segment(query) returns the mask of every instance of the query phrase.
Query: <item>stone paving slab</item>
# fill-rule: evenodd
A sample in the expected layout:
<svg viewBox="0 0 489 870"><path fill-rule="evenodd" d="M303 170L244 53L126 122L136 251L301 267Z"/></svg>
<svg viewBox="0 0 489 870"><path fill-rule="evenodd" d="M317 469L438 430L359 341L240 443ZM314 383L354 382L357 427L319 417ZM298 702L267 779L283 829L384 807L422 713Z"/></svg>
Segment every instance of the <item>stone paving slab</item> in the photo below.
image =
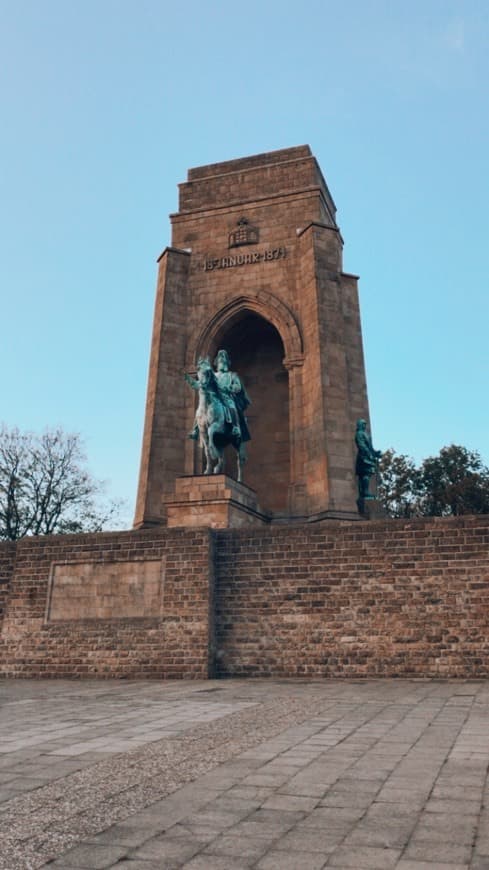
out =
<svg viewBox="0 0 489 870"><path fill-rule="evenodd" d="M133 870L243 870L322 870L329 867L369 870L489 870L489 681L395 680L244 680L163 682L57 681L0 681L0 870L34 870L39 867Z"/></svg>

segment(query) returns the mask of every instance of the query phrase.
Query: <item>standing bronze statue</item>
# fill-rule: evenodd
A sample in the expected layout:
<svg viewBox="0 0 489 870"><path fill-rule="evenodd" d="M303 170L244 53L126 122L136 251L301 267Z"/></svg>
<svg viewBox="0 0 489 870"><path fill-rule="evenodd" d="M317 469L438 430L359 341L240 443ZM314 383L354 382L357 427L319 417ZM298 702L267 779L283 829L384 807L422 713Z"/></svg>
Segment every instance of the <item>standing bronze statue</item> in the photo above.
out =
<svg viewBox="0 0 489 870"><path fill-rule="evenodd" d="M199 359L197 366L197 380L185 373L185 378L188 384L199 393L199 401L196 413L194 426L188 437L194 440L199 440L205 456L205 474L224 472L224 449L229 443L236 449L238 456L238 481L242 481L242 471L246 458L244 443L251 439L244 411L251 403L239 376L230 369L231 361L227 350L219 350L214 361L215 372L207 358Z"/></svg>
<svg viewBox="0 0 489 870"><path fill-rule="evenodd" d="M359 419L356 426L355 441L357 448L357 453L355 471L358 478L358 499L360 503L368 499L375 499L377 496L369 494L369 488L370 478L378 471L378 461L381 455L381 451L374 450L371 440L366 427L367 425L365 420Z"/></svg>

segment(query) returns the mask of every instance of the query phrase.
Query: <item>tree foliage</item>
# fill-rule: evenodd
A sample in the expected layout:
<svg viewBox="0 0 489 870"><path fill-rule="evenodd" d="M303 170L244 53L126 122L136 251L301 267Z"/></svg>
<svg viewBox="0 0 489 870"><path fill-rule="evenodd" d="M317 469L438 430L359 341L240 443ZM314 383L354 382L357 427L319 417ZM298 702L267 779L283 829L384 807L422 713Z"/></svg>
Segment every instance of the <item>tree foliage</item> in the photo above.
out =
<svg viewBox="0 0 489 870"><path fill-rule="evenodd" d="M438 456L428 457L417 467L411 457L396 454L394 450L389 449L382 455L379 465L379 495L389 515L395 517L438 516L489 513L489 468L483 464L480 454L459 445L452 445L442 448Z"/></svg>
<svg viewBox="0 0 489 870"><path fill-rule="evenodd" d="M383 453L379 461L379 477L378 492L379 498L383 503L389 516L396 517L409 517L415 515L415 506L418 493L418 486L417 471L414 461L408 456L396 454L394 450L391 448Z"/></svg>
<svg viewBox="0 0 489 870"><path fill-rule="evenodd" d="M48 430L41 435L1 426L0 431L0 539L16 540L27 535L38 535L58 533L75 533L85 531L99 531L116 517L121 504L114 501L107 502L104 495L105 485L91 476L86 467L86 458L80 437L76 434L67 434L61 429Z"/></svg>

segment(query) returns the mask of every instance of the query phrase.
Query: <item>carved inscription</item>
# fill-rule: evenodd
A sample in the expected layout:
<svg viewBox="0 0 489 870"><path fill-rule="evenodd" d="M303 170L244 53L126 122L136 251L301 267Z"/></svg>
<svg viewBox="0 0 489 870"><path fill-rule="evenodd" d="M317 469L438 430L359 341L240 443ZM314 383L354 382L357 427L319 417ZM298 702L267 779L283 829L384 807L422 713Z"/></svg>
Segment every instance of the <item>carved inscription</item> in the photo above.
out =
<svg viewBox="0 0 489 870"><path fill-rule="evenodd" d="M280 247L272 249L267 249L263 251L256 251L217 258L209 258L204 261L203 267L204 271L209 271L264 262L268 262L278 260L286 257L287 251L285 247Z"/></svg>

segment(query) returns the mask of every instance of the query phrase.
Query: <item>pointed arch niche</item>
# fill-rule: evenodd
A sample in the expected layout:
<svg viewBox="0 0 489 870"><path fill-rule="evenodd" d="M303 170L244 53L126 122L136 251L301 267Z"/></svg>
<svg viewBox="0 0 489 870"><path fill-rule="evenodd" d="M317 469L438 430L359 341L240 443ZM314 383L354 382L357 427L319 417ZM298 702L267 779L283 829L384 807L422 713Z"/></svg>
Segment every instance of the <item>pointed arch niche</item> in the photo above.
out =
<svg viewBox="0 0 489 870"><path fill-rule="evenodd" d="M268 293L255 297L241 297L232 301L217 313L194 341L190 342L188 363L191 368L199 356L207 355L213 360L218 349L224 348L229 352L233 369L240 374L252 401L247 413L252 440L247 444L248 462L245 468L244 481L257 493L259 505L275 514L286 514L289 508L289 498L294 466L294 432L297 424L293 411L298 401L291 393L292 385L296 380L289 381L290 370L302 364L302 340L294 317L284 304ZM231 452L226 458L226 473L235 476L235 459ZM194 471L199 470L200 457L196 457Z"/></svg>

